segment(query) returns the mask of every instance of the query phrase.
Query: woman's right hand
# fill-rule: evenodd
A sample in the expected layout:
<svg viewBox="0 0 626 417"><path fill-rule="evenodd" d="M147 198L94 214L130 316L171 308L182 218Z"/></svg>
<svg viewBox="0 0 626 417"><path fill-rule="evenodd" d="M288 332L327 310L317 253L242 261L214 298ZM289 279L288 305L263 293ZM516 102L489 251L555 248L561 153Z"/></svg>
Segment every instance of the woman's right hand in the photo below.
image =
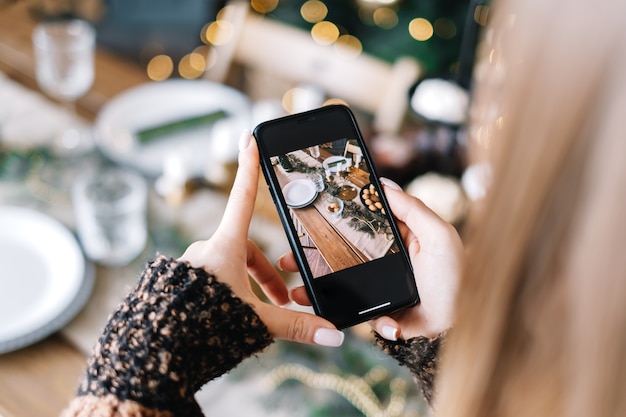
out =
<svg viewBox="0 0 626 417"><path fill-rule="evenodd" d="M407 339L418 336L433 337L450 328L453 323L455 299L460 279L464 251L462 242L456 229L431 210L420 200L403 192L399 186L390 180L381 179L391 211L396 219L404 242L407 248L414 270L416 283L420 297L420 303L415 306L398 312L389 316L380 317L371 321L372 327L383 337L390 340L395 340L400 337Z"/></svg>
<svg viewBox="0 0 626 417"><path fill-rule="evenodd" d="M414 271L416 283L420 297L420 303L410 308L405 309L388 316L383 316L373 320L369 323L380 335L389 340L406 339L419 336L434 337L452 326L455 298L460 278L463 255L463 245L455 228L443 220L418 199L403 192L399 186L384 177L381 181L392 212L397 221L403 240L407 248ZM293 254L290 253L279 259L278 265L282 270L296 272L297 268ZM291 300L302 305L311 305L303 287L297 287L291 291Z"/></svg>

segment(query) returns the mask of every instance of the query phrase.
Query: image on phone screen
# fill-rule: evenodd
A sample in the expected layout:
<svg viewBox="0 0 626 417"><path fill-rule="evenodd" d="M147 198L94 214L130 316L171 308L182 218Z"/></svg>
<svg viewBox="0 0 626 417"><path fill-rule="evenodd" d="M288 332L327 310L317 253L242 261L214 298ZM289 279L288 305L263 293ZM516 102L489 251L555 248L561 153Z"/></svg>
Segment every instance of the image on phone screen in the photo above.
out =
<svg viewBox="0 0 626 417"><path fill-rule="evenodd" d="M363 158L363 152L356 141L348 137L270 157L272 167L289 210L290 219L297 233L313 278L318 278L398 252L398 247L378 190L370 181L370 173Z"/></svg>

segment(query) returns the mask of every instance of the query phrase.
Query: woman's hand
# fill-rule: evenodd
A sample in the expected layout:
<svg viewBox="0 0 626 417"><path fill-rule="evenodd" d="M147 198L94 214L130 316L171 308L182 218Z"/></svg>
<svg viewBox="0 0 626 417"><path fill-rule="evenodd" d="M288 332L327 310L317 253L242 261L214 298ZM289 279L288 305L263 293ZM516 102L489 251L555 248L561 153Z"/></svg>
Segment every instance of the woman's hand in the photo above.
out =
<svg viewBox="0 0 626 417"><path fill-rule="evenodd" d="M189 246L180 259L188 262L194 267L200 267L217 276L219 280L229 285L237 296L252 306L266 326L273 337L304 343L312 343L330 346L338 346L342 344L344 335L333 324L322 318L308 313L292 311L275 306L287 305L290 301L287 288L282 278L257 246L247 238L249 225L252 217L258 184L259 168L259 156L256 144L249 132L245 130L240 140L239 166L223 217L217 230L209 240L195 242ZM253 291L249 279L249 273L259 285L262 290L275 305L268 304L259 299Z"/></svg>
<svg viewBox="0 0 626 417"><path fill-rule="evenodd" d="M419 200L403 192L399 186L385 178L381 179L391 209L398 222L402 238L407 248L414 269L415 279L421 301L416 306L402 310L390 316L384 316L373 320L369 323L380 335L389 340L396 340L401 337L405 339L420 336L433 337L452 326L454 302L459 282L463 252L463 245L455 228L443 220ZM293 254L290 253L279 259L279 267L286 271L297 271ZM292 290L291 297L296 303L304 305L310 304L304 288L300 287Z"/></svg>

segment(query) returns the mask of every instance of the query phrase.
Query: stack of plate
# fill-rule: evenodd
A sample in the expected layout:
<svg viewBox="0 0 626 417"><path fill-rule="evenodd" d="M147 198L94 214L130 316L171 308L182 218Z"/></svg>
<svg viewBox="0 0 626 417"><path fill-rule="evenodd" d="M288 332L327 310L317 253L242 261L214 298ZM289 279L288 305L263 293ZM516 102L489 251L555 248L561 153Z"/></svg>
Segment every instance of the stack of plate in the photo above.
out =
<svg viewBox="0 0 626 417"><path fill-rule="evenodd" d="M318 193L315 185L313 181L309 179L296 179L287 184L282 191L287 205L292 208L302 208L311 204L317 197Z"/></svg>
<svg viewBox="0 0 626 417"><path fill-rule="evenodd" d="M58 330L70 321L82 308L90 295L93 284L93 268L86 260L74 235L63 225L53 218L33 210L23 208L3 206L0 210L0 263L2 270L0 277L0 353L12 351L31 344L44 338Z"/></svg>

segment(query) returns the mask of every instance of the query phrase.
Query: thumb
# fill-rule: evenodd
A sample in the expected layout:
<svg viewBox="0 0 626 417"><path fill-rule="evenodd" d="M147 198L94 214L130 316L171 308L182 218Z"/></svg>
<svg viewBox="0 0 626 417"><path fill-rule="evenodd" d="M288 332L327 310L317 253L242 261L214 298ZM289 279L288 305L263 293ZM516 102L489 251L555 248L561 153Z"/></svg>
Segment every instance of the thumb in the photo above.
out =
<svg viewBox="0 0 626 417"><path fill-rule="evenodd" d="M308 313L295 311L264 304L262 308L267 308L275 311L269 311L262 315L263 320L272 335L277 338L307 344L315 344L325 346L336 347L341 346L344 340L344 333L336 329L334 325L321 317Z"/></svg>

